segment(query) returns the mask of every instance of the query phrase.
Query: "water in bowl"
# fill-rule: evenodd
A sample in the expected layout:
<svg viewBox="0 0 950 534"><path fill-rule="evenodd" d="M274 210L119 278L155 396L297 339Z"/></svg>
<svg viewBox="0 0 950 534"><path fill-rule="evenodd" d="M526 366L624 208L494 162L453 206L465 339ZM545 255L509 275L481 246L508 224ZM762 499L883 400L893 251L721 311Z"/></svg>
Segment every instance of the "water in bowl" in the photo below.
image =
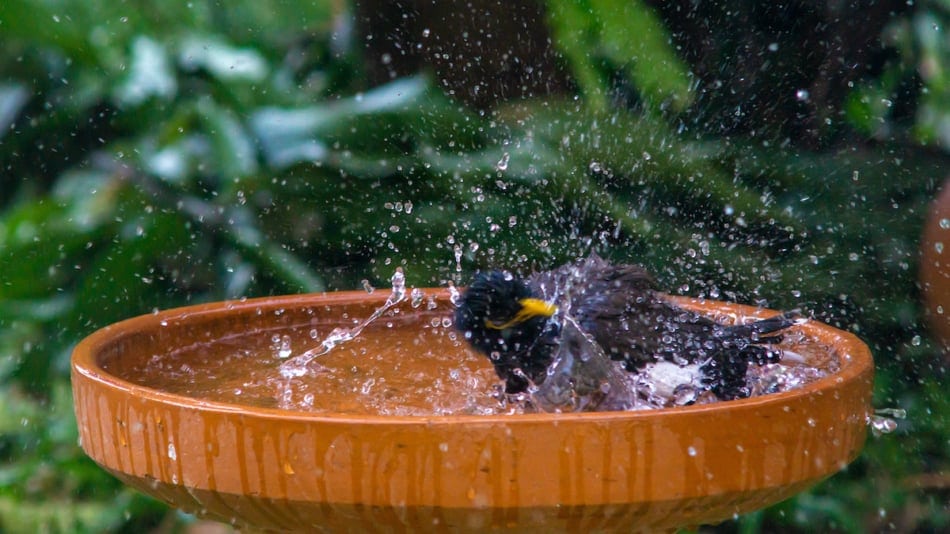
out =
<svg viewBox="0 0 950 534"><path fill-rule="evenodd" d="M139 384L203 400L316 413L418 416L510 414L537 411L530 394L506 395L487 358L472 350L452 325L454 306L449 300L415 291L413 297L387 303L373 314L373 322L363 317L340 318L337 325L306 329L299 326L245 332L225 339L214 339L154 356L122 372L125 377ZM808 339L793 326L779 347L787 353L782 363L750 368L749 380L753 395L765 395L800 387L837 371L839 355ZM662 408L680 404L716 402L714 397L707 393L685 398L657 393L659 388L647 378L633 376L629 384L638 390L640 400L632 409ZM351 333L344 340L327 346L327 338L340 337L340 331ZM716 316L720 323L752 319L740 317ZM288 367L298 366L294 373L287 373Z"/></svg>

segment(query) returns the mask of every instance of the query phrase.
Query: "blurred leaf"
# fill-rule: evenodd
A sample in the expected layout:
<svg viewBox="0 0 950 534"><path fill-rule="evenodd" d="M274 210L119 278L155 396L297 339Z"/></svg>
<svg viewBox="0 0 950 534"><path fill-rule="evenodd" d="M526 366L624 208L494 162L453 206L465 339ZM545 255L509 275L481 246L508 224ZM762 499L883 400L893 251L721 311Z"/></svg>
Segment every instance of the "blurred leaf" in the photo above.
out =
<svg viewBox="0 0 950 534"><path fill-rule="evenodd" d="M163 45L146 36L138 36L131 44L131 64L125 79L116 89L116 98L121 104L134 106L151 97L170 99L177 93L177 82L167 50Z"/></svg>
<svg viewBox="0 0 950 534"><path fill-rule="evenodd" d="M75 303L74 298L70 295L61 294L42 299L30 299L22 300L4 299L0 300L0 319L5 317L22 319L26 321L47 322L60 317L73 307Z"/></svg>
<svg viewBox="0 0 950 534"><path fill-rule="evenodd" d="M29 94L24 85L8 83L0 83L0 141L6 135L14 121L22 109L29 99Z"/></svg>
<svg viewBox="0 0 950 534"><path fill-rule="evenodd" d="M60 182L60 193L54 197L18 206L0 216L0 298L43 298L59 289L68 280L75 277L77 265L63 263L79 251L101 239L111 211L110 206L114 199L115 189L107 176L78 173ZM88 185L98 184L81 197L72 195L71 185L78 182Z"/></svg>
<svg viewBox="0 0 950 534"><path fill-rule="evenodd" d="M190 70L205 69L213 76L223 81L261 82L268 74L268 65L264 58L255 50L251 48L240 48L231 45L219 38L195 35L185 39L181 45L179 53L179 61L184 68Z"/></svg>
<svg viewBox="0 0 950 534"><path fill-rule="evenodd" d="M298 109L265 108L255 112L250 119L251 128L260 141L264 154L271 166L282 168L296 163L321 161L329 155L329 146L339 143L334 149L352 149L369 146L381 151L397 154L403 150L387 150L387 146L398 143L399 138L410 125L405 122L406 116L418 117L427 96L428 84L424 78L418 77L398 80L356 96L329 104Z"/></svg>
<svg viewBox="0 0 950 534"><path fill-rule="evenodd" d="M4 0L0 5L0 33L34 43L34 45L57 47L69 57L87 64L96 63L94 51L84 34L82 25L74 23L70 7L59 2L51 2L23 0Z"/></svg>
<svg viewBox="0 0 950 534"><path fill-rule="evenodd" d="M325 283L302 261L289 251L265 237L251 221L250 214L243 210L235 210L231 212L233 222L228 226L227 235L237 248L266 268L281 282L287 284L287 291L309 293L322 291L326 289Z"/></svg>
<svg viewBox="0 0 950 534"><path fill-rule="evenodd" d="M691 104L693 98L688 65L675 53L671 38L663 23L650 7L640 1L620 0L589 0L582 2L567 0L549 0L548 8L552 29L561 51L571 63L572 71L592 109L602 111L607 108L606 97L611 88L607 84L609 76L601 72L607 62L614 68L623 69L636 86L642 99L658 107L669 103L675 111L682 111Z"/></svg>
<svg viewBox="0 0 950 534"><path fill-rule="evenodd" d="M846 101L845 108L846 117L851 125L864 135L871 136L884 127L884 122L889 109L884 104L887 95L879 87L865 86L850 93Z"/></svg>
<svg viewBox="0 0 950 534"><path fill-rule="evenodd" d="M206 97L197 103L197 112L204 121L207 134L211 138L212 157L224 181L226 190L230 190L230 185L236 183L237 179L257 172L258 168L255 147L249 135L234 112L218 105Z"/></svg>
<svg viewBox="0 0 950 534"><path fill-rule="evenodd" d="M607 107L607 96L605 88L605 78L601 73L599 64L594 53L598 45L598 28L594 12L587 2L578 2L566 0L548 0L547 7L549 22L556 46L571 64L571 72L575 78L589 106L596 111L604 111Z"/></svg>
<svg viewBox="0 0 950 534"><path fill-rule="evenodd" d="M192 254L190 249L193 245L184 219L173 213L153 213L142 214L124 223L115 239L106 247L99 252L86 270L79 284L76 299L82 305L75 311L76 315L68 324L70 333L81 334L119 320L144 313L161 306L169 298L164 292L154 290L157 284L159 288L163 277L162 262L177 258L188 259Z"/></svg>
<svg viewBox="0 0 950 534"><path fill-rule="evenodd" d="M12 388L0 389L0 434L8 438L12 435L30 433L30 424L34 424L34 420L41 419L45 416L45 410L32 399L26 397L23 393Z"/></svg>
<svg viewBox="0 0 950 534"><path fill-rule="evenodd" d="M109 531L122 521L121 509L111 502L99 501L86 502L69 500L54 500L37 503L27 503L14 499L0 497L0 525L6 532L15 533L56 532L98 532Z"/></svg>
<svg viewBox="0 0 950 534"><path fill-rule="evenodd" d="M676 111L683 111L692 101L689 68L676 54L670 36L663 23L649 6L638 0L590 0L594 17L600 22L602 47L605 53L614 63L626 69L645 100L654 102L657 106L668 101Z"/></svg>

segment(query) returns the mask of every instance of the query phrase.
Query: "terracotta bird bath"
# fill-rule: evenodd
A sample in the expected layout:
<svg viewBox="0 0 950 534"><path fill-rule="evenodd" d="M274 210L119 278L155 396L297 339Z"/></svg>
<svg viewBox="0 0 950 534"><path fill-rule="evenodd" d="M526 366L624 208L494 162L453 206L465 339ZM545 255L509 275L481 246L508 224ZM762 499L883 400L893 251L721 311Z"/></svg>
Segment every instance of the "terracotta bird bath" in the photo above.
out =
<svg viewBox="0 0 950 534"><path fill-rule="evenodd" d="M254 349L319 346L317 335L371 314L388 295L342 292L213 303L171 310L130 319L95 332L76 347L72 360L73 393L82 446L88 455L123 482L187 512L252 529L321 531L462 530L503 529L531 531L658 530L717 522L776 503L841 470L858 455L867 434L873 366L867 347L853 336L814 321L795 326L807 342L832 348L841 360L837 372L795 390L729 402L629 412L552 414L380 415L360 402L359 391L318 392L311 400L312 409L282 409L273 398L244 403L242 365L255 362ZM393 387L394 402L410 402L398 396L399 383L451 381L447 369L459 365L471 376L492 378L489 363L473 353L446 325L452 309L446 290L428 289L429 306L402 303L360 334L383 342L384 350L349 349L353 359L340 368ZM713 315L767 316L774 312L718 302L681 299L682 306ZM218 397L200 392L202 369L222 357L231 358L214 378L226 392Z"/></svg>

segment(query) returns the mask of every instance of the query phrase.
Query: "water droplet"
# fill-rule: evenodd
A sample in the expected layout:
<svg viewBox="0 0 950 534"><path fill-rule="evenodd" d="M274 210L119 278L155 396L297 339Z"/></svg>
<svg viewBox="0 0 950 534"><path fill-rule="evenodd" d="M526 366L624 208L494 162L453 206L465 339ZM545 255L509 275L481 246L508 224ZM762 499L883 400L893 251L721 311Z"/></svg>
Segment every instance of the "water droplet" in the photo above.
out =
<svg viewBox="0 0 950 534"><path fill-rule="evenodd" d="M428 38L430 36L431 32L429 28L426 28L422 30L422 35L424 38Z"/></svg>
<svg viewBox="0 0 950 534"><path fill-rule="evenodd" d="M496 165L496 170L503 172L507 170L509 164L510 156L506 151Z"/></svg>
<svg viewBox="0 0 950 534"><path fill-rule="evenodd" d="M937 242L933 245L935 250L938 254L942 254L942 253L944 249L944 244L941 242Z"/></svg>
<svg viewBox="0 0 950 534"><path fill-rule="evenodd" d="M939 222L939 227L942 229L950 229L950 218L941 218Z"/></svg>
<svg viewBox="0 0 950 534"><path fill-rule="evenodd" d="M363 279L361 282L362 288L368 293L373 293L375 289L370 283L368 279Z"/></svg>
<svg viewBox="0 0 950 534"><path fill-rule="evenodd" d="M876 415L869 416L869 423L873 435L877 437L882 436L880 435L891 433L897 429L897 422L893 419Z"/></svg>
<svg viewBox="0 0 950 534"><path fill-rule="evenodd" d="M369 394L376 382L375 378L369 378L362 384L361 389L361 393L365 395Z"/></svg>
<svg viewBox="0 0 950 534"><path fill-rule="evenodd" d="M167 455L169 459L176 460L177 458L177 453L175 447L173 443L169 443L167 449Z"/></svg>
<svg viewBox="0 0 950 534"><path fill-rule="evenodd" d="M778 51L779 47L779 45L777 42L773 42L768 45L768 49L770 52L774 52Z"/></svg>
<svg viewBox="0 0 950 534"><path fill-rule="evenodd" d="M800 101L805 102L803 101L808 101L810 97L810 94L808 90L804 89L800 89L796 91L795 95L797 100Z"/></svg>
<svg viewBox="0 0 950 534"><path fill-rule="evenodd" d="M289 357L292 353L292 341L290 335L283 335L280 339L279 347L277 353L277 354L280 359L285 359Z"/></svg>
<svg viewBox="0 0 950 534"><path fill-rule="evenodd" d="M883 416L888 416L892 417L896 419L906 419L906 410L901 408L881 408L874 410L875 414Z"/></svg>
<svg viewBox="0 0 950 534"><path fill-rule="evenodd" d="M418 288L413 288L410 293L410 297L411 299L410 303L413 308L418 308L421 304L425 296L424 291Z"/></svg>
<svg viewBox="0 0 950 534"><path fill-rule="evenodd" d="M687 452L689 456L694 457L697 455L697 452L695 448L691 446L689 448L688 446Z"/></svg>
<svg viewBox="0 0 950 534"><path fill-rule="evenodd" d="M402 267L397 267L391 278L392 292L387 302L387 307L392 305L402 300L405 296L405 274ZM374 314L373 320L374 318L379 316Z"/></svg>

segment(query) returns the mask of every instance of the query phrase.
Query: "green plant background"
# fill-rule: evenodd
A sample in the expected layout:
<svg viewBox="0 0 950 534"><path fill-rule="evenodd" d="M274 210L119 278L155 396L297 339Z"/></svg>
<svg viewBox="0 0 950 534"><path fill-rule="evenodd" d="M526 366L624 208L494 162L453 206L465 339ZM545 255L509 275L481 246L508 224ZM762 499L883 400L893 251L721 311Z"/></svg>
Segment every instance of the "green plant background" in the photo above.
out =
<svg viewBox="0 0 950 534"><path fill-rule="evenodd" d="M682 131L682 119L698 105L688 63L681 59L660 17L642 2L548 2L548 26L577 93L501 103L486 113L450 100L426 72L370 87L359 43L350 34L351 7L340 1L252 3L33 0L4 0L0 6L0 522L2 531L171 532L189 528L194 520L124 487L84 456L78 444L68 379L69 352L78 340L103 325L152 310L235 297L359 288L362 278L383 286L397 265L406 268L408 282L419 287L465 281L475 269L498 265L519 271L547 268L596 250L613 260L643 263L673 292L794 309L855 332L869 343L877 359L875 406L907 409L895 433L870 439L862 456L842 473L787 502L708 529L721 532L902 531L935 532L950 528L946 488L950 470L949 383L941 348L926 332L916 282L918 242L926 209L950 166L950 43L945 32L950 5L934 0L894 16L882 38L895 54L878 73L861 78L842 105L831 141L809 151L771 138ZM910 121L886 103L900 98L908 79L915 80ZM635 89L636 103L617 104L617 77Z"/></svg>

